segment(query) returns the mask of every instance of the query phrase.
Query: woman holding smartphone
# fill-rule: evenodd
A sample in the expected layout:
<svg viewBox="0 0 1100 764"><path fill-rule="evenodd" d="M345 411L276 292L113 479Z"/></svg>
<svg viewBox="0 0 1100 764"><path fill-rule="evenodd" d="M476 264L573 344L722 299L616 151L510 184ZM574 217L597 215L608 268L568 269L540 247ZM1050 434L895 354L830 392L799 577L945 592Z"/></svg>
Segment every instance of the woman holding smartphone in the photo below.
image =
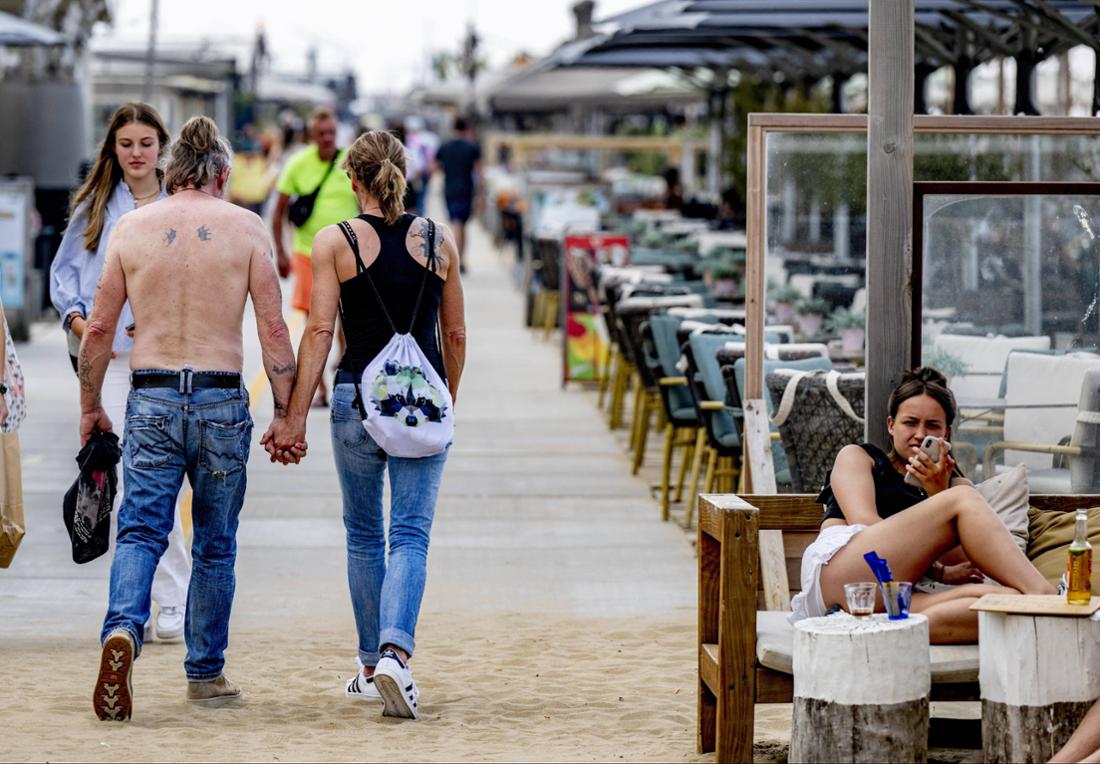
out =
<svg viewBox="0 0 1100 764"><path fill-rule="evenodd" d="M977 614L968 607L986 593L1051 594L1055 590L1031 564L987 502L957 470L948 445L957 406L941 372L927 367L908 371L889 399L886 424L891 440L888 454L869 443L847 446L838 453L830 478L818 499L826 509L819 536L803 555L800 593L792 602L793 620L822 615L833 605L846 606L843 584L867 580L872 576L863 555L872 551L887 560L897 581L916 581L927 575L935 581L958 585L948 591L913 593L911 609L928 617L932 644L975 642L978 636ZM939 442L935 461L919 447L929 435ZM1005 586L980 584L984 573ZM905 482L912 474L917 486Z"/></svg>
<svg viewBox="0 0 1100 764"><path fill-rule="evenodd" d="M75 372L77 355L87 316L91 313L112 227L123 214L165 197L159 165L168 147L169 137L160 115L148 104L133 102L118 108L109 123L106 136L85 181L71 202L70 221L50 269L50 296L69 337L69 351ZM155 631L157 638L174 639L182 636L191 563L185 545L177 508L176 523L170 535L168 547L157 568L152 595L159 608ZM117 428L124 422L129 383L133 318L128 302L123 308L113 346L113 359L108 367L102 393L104 407ZM120 476L119 496L123 489Z"/></svg>

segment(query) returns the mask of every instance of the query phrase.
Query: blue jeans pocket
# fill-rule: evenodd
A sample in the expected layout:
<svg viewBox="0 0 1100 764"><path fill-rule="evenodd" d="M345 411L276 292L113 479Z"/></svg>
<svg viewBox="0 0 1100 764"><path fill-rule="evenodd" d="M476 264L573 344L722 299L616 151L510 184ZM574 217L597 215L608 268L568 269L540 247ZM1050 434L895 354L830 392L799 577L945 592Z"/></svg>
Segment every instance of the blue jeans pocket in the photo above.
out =
<svg viewBox="0 0 1100 764"><path fill-rule="evenodd" d="M164 465L170 460L175 449L168 427L170 416L151 416L133 415L127 419L125 433L127 453L132 467L143 469L153 469Z"/></svg>
<svg viewBox="0 0 1100 764"><path fill-rule="evenodd" d="M244 469L247 457L247 452L252 425L250 421L246 420L232 424L226 424L208 421L200 421L201 445L200 465L216 477L223 478Z"/></svg>

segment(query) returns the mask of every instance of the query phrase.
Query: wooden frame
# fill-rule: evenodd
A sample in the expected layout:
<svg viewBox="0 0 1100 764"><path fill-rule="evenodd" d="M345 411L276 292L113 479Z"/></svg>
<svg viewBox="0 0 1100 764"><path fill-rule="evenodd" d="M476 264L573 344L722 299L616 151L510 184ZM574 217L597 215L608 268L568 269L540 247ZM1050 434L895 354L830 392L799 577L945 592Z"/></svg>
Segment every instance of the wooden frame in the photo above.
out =
<svg viewBox="0 0 1100 764"><path fill-rule="evenodd" d="M747 116L747 252L746 275L746 353L745 401L763 399L763 333L766 303L766 192L767 138L770 133L867 133L868 115L850 114L777 114L755 113ZM1100 136L1100 120L1086 117L1032 117L915 115L912 120L914 132L938 134L1000 134L1023 135ZM885 335L884 343L867 349L868 368L867 411L883 410L890 391L889 380L903 369L888 369L886 374L877 373L883 359L911 357L913 337L910 311L902 310L902 331ZM752 475L753 460L749 456L753 446L748 433L744 441L746 453L743 463L750 467L745 483L758 493L776 490L773 485L763 484ZM887 296L868 294L868 324L880 319L880 307ZM901 265L906 272L912 272L911 260ZM912 305L912 293L907 291L902 297ZM889 299L896 301L898 295L892 294ZM879 420L869 416L868 423Z"/></svg>
<svg viewBox="0 0 1100 764"><path fill-rule="evenodd" d="M793 676L760 665L756 660L757 614L762 600L765 610L788 610L792 566L817 532L823 511L812 494L766 496L702 495L699 501L698 542L698 698L697 737L699 753L715 751L717 763L751 761L755 703L791 702L793 696ZM1031 495L1028 503L1041 509L1071 512L1079 506L1100 506L1100 495ZM932 700L976 700L978 687L972 683L935 684L932 689Z"/></svg>

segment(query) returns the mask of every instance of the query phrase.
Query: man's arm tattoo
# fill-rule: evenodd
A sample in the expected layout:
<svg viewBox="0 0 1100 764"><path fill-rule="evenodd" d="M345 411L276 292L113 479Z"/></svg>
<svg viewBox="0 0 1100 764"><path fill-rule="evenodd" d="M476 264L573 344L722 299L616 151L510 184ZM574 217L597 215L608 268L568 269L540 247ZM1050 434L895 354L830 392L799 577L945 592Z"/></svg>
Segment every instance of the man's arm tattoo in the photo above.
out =
<svg viewBox="0 0 1100 764"><path fill-rule="evenodd" d="M271 373L277 375L283 375L289 373L294 373L295 369L295 362L291 362L283 366L276 365L271 368Z"/></svg>
<svg viewBox="0 0 1100 764"><path fill-rule="evenodd" d="M206 225L202 225L197 229L198 238L203 241L208 241L212 239L212 234L209 230Z"/></svg>
<svg viewBox="0 0 1100 764"><path fill-rule="evenodd" d="M94 386L91 379L93 371L93 366L91 362L82 358L79 363L79 370L78 375L82 391L90 393L94 391Z"/></svg>
<svg viewBox="0 0 1100 764"><path fill-rule="evenodd" d="M165 244L169 245L173 244L176 238L177 234L176 230L174 228L170 228L165 235Z"/></svg>

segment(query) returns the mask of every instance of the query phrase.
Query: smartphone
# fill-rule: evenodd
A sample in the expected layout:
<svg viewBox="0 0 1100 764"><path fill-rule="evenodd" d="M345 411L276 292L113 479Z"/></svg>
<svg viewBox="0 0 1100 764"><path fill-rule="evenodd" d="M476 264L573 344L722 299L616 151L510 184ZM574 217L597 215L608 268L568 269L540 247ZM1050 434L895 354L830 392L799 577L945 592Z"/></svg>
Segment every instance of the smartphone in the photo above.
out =
<svg viewBox="0 0 1100 764"><path fill-rule="evenodd" d="M941 441L937 438L933 436L926 436L923 440L920 446L920 450L924 453L934 462L938 462L940 458L940 447ZM915 487L920 487L920 482L916 475L907 472L904 478L904 482ZM950 451L950 443L946 441L942 441L947 450Z"/></svg>

